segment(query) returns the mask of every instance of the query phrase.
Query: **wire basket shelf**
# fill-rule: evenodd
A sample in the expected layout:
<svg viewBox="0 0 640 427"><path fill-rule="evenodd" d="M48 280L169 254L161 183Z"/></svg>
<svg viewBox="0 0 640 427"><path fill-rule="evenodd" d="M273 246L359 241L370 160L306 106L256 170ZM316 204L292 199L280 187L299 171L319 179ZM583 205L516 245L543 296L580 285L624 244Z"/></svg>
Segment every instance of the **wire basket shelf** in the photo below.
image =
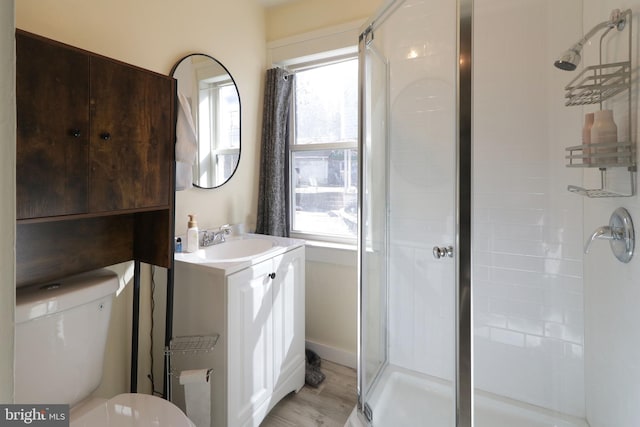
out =
<svg viewBox="0 0 640 427"><path fill-rule="evenodd" d="M587 144L568 147L565 149L568 153L564 158L568 160L567 167L595 167L599 168L618 167L625 167L630 168L635 166L636 151L635 144L628 142L620 142L616 143L605 143Z"/></svg>
<svg viewBox="0 0 640 427"><path fill-rule="evenodd" d="M578 186L570 185L567 188L568 191L590 198L597 198L620 197L629 197L633 194L627 194L619 193L604 189L586 189Z"/></svg>
<svg viewBox="0 0 640 427"><path fill-rule="evenodd" d="M565 87L566 106L573 106L595 104L600 103L629 88L631 83L631 66L630 61L624 61L615 63L596 65L585 67L582 72Z"/></svg>
<svg viewBox="0 0 640 427"><path fill-rule="evenodd" d="M170 341L170 346L166 351L170 353L187 353L208 352L213 350L216 345L219 338L219 334L208 336L183 336L175 337Z"/></svg>

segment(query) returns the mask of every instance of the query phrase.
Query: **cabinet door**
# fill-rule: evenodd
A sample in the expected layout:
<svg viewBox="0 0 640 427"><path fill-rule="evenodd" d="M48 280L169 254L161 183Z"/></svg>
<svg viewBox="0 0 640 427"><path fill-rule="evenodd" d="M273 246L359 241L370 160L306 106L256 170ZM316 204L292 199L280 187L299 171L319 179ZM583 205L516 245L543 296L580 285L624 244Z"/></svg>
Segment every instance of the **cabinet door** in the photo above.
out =
<svg viewBox="0 0 640 427"><path fill-rule="evenodd" d="M170 78L103 58L91 57L91 126L90 153L91 191L89 201L90 212L169 206L172 179L173 143L171 118L172 114L173 86Z"/></svg>
<svg viewBox="0 0 640 427"><path fill-rule="evenodd" d="M83 213L87 211L89 114L88 115L89 87L88 77L89 59L84 53L63 47L51 42L16 32L16 83L17 117L16 180L17 218L21 219Z"/></svg>
<svg viewBox="0 0 640 427"><path fill-rule="evenodd" d="M251 420L262 420L268 409L269 398L273 389L273 375L272 318L271 314L272 296L272 280L270 276L273 272L272 261L268 260L227 277L228 294L228 423L230 427L244 425Z"/></svg>
<svg viewBox="0 0 640 427"><path fill-rule="evenodd" d="M291 374L304 363L305 357L304 349L305 331L305 292L304 280L305 274L304 249L300 248L273 259L277 269L273 284L273 318L274 374L275 390L282 383L290 379ZM300 386L304 383L304 370L298 369L301 375Z"/></svg>

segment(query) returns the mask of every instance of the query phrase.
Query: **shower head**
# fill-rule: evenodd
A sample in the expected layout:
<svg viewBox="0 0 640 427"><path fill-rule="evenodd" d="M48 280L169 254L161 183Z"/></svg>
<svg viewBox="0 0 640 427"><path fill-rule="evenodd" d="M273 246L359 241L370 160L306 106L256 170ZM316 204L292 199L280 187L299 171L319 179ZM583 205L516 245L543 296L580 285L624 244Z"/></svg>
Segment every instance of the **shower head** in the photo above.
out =
<svg viewBox="0 0 640 427"><path fill-rule="evenodd" d="M602 29L607 28L605 34L612 29L616 28L620 31L624 29L626 23L625 16L629 11L622 12L618 9L614 9L611 13L609 20L600 23L595 26L576 43L559 57L554 63L555 66L561 70L572 71L576 69L581 60L581 52L584 45L589 39Z"/></svg>
<svg viewBox="0 0 640 427"><path fill-rule="evenodd" d="M582 49L582 44L578 43L563 53L554 63L556 67L562 70L569 71L574 71L577 67L581 60L581 56L580 53Z"/></svg>

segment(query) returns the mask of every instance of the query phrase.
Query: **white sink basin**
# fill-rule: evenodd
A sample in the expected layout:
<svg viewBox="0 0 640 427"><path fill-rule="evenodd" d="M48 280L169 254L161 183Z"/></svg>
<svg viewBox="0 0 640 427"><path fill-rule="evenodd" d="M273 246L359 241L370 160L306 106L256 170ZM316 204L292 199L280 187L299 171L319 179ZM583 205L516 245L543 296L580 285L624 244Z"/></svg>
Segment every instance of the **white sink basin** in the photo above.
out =
<svg viewBox="0 0 640 427"><path fill-rule="evenodd" d="M186 260L204 262L225 262L242 260L257 256L270 250L274 247L274 243L270 240L258 238L248 238L250 239L228 240L223 243L203 248L191 254L181 254Z"/></svg>
<svg viewBox="0 0 640 427"><path fill-rule="evenodd" d="M303 247L305 243L303 240L248 233L238 237L229 237L226 242L204 248L192 253L175 253L175 262L197 265L201 268L210 268L228 275L277 255L282 254L297 247Z"/></svg>

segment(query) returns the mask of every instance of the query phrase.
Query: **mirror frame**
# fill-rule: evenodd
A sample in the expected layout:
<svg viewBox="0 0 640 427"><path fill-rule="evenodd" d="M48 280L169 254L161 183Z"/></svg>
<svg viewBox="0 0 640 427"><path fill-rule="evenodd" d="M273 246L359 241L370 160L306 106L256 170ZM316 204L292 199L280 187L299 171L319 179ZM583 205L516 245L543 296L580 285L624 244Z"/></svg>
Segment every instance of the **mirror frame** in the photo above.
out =
<svg viewBox="0 0 640 427"><path fill-rule="evenodd" d="M239 114L239 123L238 136L239 140L238 159L232 172L224 181L217 185L209 187L202 186L197 184L194 179L193 186L202 189L215 189L220 187L227 183L235 174L238 169L242 153L242 103L238 87L236 82L232 75L229 71L222 63L212 56L204 53L194 52L184 56L177 61L171 69L170 76L176 79L176 93L178 90L178 80L174 75L177 69L183 61L193 56L203 56L215 62L227 73L233 84L238 98ZM178 104L177 95L176 97L176 103ZM199 132L197 128L195 132ZM176 111L176 118L177 116L177 109ZM180 107L176 105L176 108Z"/></svg>

